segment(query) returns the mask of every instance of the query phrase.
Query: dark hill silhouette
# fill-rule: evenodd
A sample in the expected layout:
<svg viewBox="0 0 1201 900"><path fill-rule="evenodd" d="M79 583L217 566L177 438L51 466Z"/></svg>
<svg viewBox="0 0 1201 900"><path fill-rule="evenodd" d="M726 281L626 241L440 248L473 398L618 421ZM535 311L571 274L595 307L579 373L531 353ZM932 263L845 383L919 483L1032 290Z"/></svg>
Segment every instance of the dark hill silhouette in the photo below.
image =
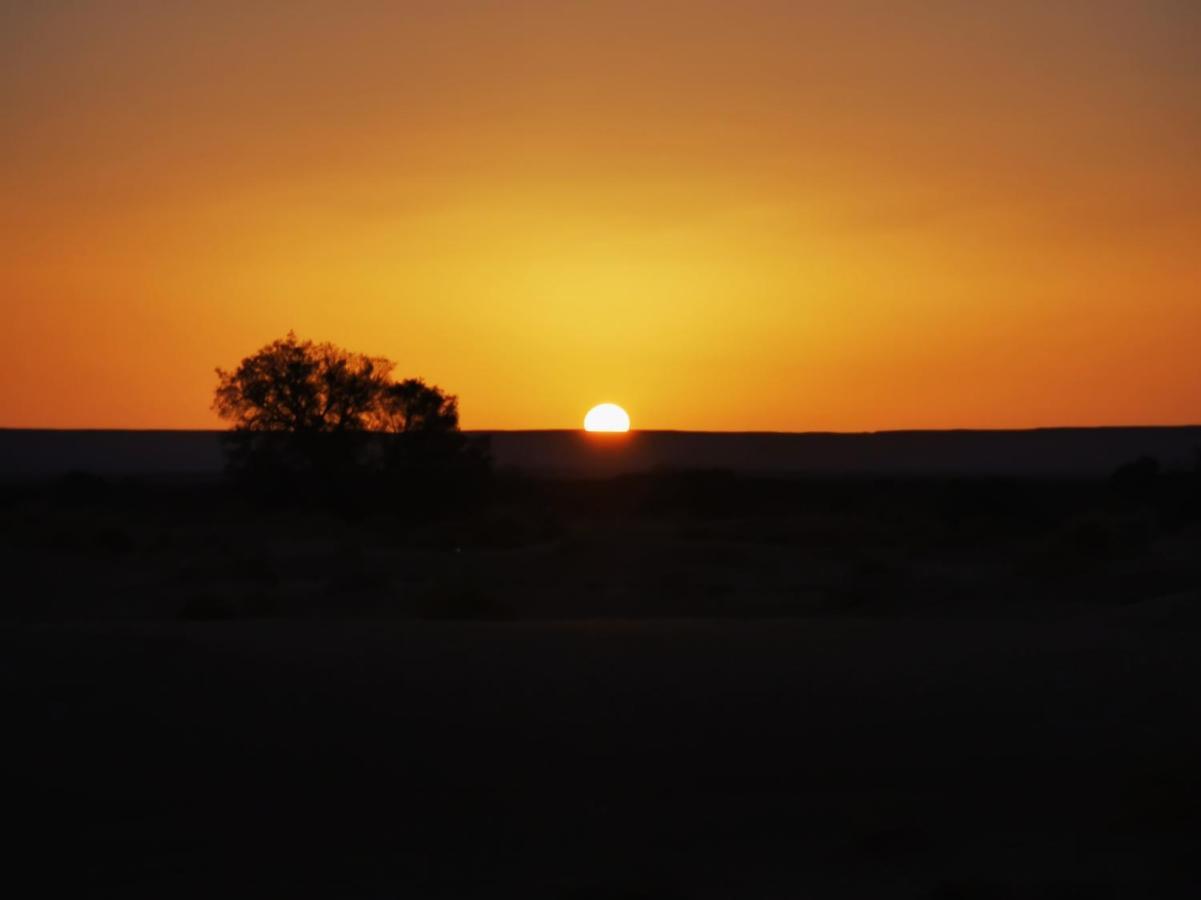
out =
<svg viewBox="0 0 1201 900"><path fill-rule="evenodd" d="M750 474L826 474L985 475L1065 477L1107 477L1119 466L1144 456L1156 460L1166 469L1191 466L1201 445L1201 426L1166 427L1062 428L1007 431L898 431L867 433L768 433L641 431L623 435L591 435L573 430L465 432L487 437L497 468L580 476L600 476L641 472L659 468L696 469L720 468ZM31 430L0 430L0 478L55 477L75 470L107 475L171 475L216 476L224 465L219 431Z"/></svg>

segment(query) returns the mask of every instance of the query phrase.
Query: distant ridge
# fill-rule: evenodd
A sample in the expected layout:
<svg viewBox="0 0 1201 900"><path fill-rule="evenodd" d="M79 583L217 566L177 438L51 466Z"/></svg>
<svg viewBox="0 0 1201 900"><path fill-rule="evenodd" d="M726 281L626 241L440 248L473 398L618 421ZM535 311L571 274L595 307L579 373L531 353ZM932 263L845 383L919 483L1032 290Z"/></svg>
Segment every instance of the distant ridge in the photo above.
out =
<svg viewBox="0 0 1201 900"><path fill-rule="evenodd" d="M1167 467L1192 466L1201 447L1201 425L1003 430L894 431L839 433L638 431L623 435L590 435L578 430L478 431L470 433L488 437L498 467L569 476L604 476L666 469L726 469L741 473L812 475L967 475L1089 477L1105 476L1123 463L1144 455L1154 457ZM75 470L105 475L164 475L217 476L223 463L218 431L0 429L0 478L7 480L55 477Z"/></svg>

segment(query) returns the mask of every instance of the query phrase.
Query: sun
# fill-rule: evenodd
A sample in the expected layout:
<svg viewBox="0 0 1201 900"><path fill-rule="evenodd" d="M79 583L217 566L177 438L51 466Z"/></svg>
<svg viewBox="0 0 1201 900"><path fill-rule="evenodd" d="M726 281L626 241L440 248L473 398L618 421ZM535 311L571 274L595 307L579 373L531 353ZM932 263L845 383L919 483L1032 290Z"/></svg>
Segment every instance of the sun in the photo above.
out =
<svg viewBox="0 0 1201 900"><path fill-rule="evenodd" d="M584 429L589 432L628 432L630 428L630 420L628 414L618 405L611 403L603 403L592 408L586 415L584 421Z"/></svg>

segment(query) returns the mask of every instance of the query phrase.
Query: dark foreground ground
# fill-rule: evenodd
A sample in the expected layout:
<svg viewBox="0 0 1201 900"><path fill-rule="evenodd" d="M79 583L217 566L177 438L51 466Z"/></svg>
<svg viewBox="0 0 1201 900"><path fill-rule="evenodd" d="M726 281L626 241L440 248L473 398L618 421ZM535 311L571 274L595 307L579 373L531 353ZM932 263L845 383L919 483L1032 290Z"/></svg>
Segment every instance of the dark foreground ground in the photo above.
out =
<svg viewBox="0 0 1201 900"><path fill-rule="evenodd" d="M1042 898L1193 897L1201 887L1201 545L1195 476L1135 470L1112 482L762 482L711 475L504 485L484 509L431 521L393 513L263 509L213 486L142 486L77 479L4 494L0 538L9 583L0 638L0 697L5 713L9 879L28 869L37 877L22 897L70 886L86 897Z"/></svg>

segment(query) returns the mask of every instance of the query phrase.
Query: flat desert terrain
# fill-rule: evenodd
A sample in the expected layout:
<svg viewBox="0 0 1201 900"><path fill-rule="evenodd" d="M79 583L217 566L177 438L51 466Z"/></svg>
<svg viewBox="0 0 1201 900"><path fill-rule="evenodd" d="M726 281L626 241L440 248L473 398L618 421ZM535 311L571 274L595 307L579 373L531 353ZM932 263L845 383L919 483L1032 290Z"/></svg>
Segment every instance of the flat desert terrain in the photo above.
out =
<svg viewBox="0 0 1201 900"><path fill-rule="evenodd" d="M1195 852L1201 815L1200 627L1194 612L1166 602L1154 608L1056 623L846 620L505 623L268 622L9 627L0 632L10 772L18 774L6 804L20 837L55 855L41 876L48 887L63 879L91 896L534 897L1191 897L1201 885Z"/></svg>
<svg viewBox="0 0 1201 900"><path fill-rule="evenodd" d="M578 898L1191 898L1201 890L1201 653L1201 472L1137 460L1103 477L769 476L716 469L581 478L501 472L467 504L415 507L402 489L322 498L251 494L215 478L74 475L10 482L0 492L0 564L7 575L0 615L0 679L13 884L24 868L46 895L101 897Z"/></svg>

